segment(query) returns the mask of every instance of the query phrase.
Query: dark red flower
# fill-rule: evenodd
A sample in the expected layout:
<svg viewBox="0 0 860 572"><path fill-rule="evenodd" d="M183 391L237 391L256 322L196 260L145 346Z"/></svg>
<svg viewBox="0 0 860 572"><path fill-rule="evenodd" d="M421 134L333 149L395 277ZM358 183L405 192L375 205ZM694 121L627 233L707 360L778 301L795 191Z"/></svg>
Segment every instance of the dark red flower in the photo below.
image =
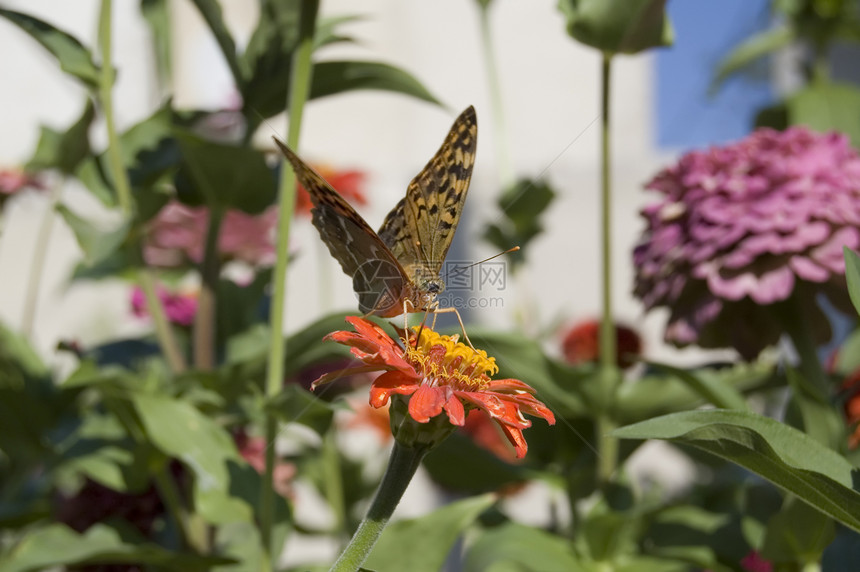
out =
<svg viewBox="0 0 860 572"><path fill-rule="evenodd" d="M564 335L562 342L563 355L568 362L575 365L592 362L597 362L599 358L599 342L600 322L596 320L590 320L573 325ZM617 363L620 368L625 369L634 364L642 349L642 342L638 332L626 326L616 324Z"/></svg>
<svg viewBox="0 0 860 572"><path fill-rule="evenodd" d="M387 405L394 395L408 396L408 415L418 423L427 423L444 411L451 425L464 426L467 412L479 409L497 423L520 457L526 454L528 446L521 431L531 426L531 422L523 417L523 413L544 418L551 424L555 423L554 415L546 406L534 397L534 389L520 380L512 379L493 380L490 376L498 371L494 358L488 357L486 353L459 342L458 337L441 335L426 327L421 328L417 340L412 338L405 349L395 342L378 326L361 318L348 316L347 320L357 331L337 331L325 337L351 347L352 354L364 362L363 366L336 371L323 376L315 382L314 387L346 375L371 371L384 371L371 385L370 405L377 408Z"/></svg>

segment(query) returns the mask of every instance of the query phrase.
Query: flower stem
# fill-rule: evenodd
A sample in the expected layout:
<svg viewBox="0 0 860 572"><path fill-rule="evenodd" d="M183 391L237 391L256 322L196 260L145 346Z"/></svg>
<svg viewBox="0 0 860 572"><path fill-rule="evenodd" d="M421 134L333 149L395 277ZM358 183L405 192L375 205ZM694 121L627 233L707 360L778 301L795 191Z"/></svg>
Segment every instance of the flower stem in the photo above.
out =
<svg viewBox="0 0 860 572"><path fill-rule="evenodd" d="M615 423L611 418L609 411L619 379L617 364L616 338L612 304L611 244L611 168L610 121L611 55L604 53L602 58L601 77L601 196L602 200L601 241L602 263L602 316L600 330L600 367L603 404L596 420L599 456L597 470L598 482L605 483L610 479L616 468L618 445L617 440L608 434L615 428Z"/></svg>
<svg viewBox="0 0 860 572"><path fill-rule="evenodd" d="M280 185L279 216L270 322L271 340L269 350L265 391L267 397L271 398L280 391L283 383L285 346L283 326L290 227L294 211L296 187L295 176L288 162L284 161ZM287 143L293 150L298 147L303 109L309 94L313 68L311 58L319 0L303 0L301 9L300 32L299 44L294 56L287 106L289 117ZM271 415L267 414L266 425L266 441L265 472L262 486L259 511L260 517L260 532L264 549L265 566L272 566L272 532L274 513L274 501L273 478L275 455L273 443L276 437L277 423Z"/></svg>
<svg viewBox="0 0 860 572"><path fill-rule="evenodd" d="M130 183L122 158L121 142L117 132L114 120L112 92L114 76L111 60L112 39L111 24L112 0L102 0L99 16L99 44L102 58L99 82L99 100L105 119L108 140L107 155L107 162L122 213L127 219L133 216L133 202ZM138 282L145 295L148 310L153 320L159 345L173 373L182 372L186 366L155 289L155 280L151 272L144 268L138 273Z"/></svg>
<svg viewBox="0 0 860 572"><path fill-rule="evenodd" d="M131 188L122 159L121 147L114 120L112 90L115 76L111 61L112 47L111 17L112 7L112 0L102 0L99 18L99 27L98 36L102 60L99 81L99 99L105 119L108 138L107 156L119 204L123 214L127 217L131 217L133 206Z"/></svg>
<svg viewBox="0 0 860 572"><path fill-rule="evenodd" d="M61 190L65 182L65 177L57 182L51 193L49 206L44 215L39 228L27 282L25 298L23 306L21 332L24 337L29 339L33 333L42 275L44 270L55 214L55 210Z"/></svg>
<svg viewBox="0 0 860 572"><path fill-rule="evenodd" d="M214 368L215 362L216 316L218 283L220 271L220 267L218 255L218 240L225 210L221 207L212 205L210 212L203 261L201 267L201 289L198 300L198 306L194 324L193 341L194 363L196 368L202 370L210 370Z"/></svg>
<svg viewBox="0 0 860 572"><path fill-rule="evenodd" d="M799 299L802 294L796 291L784 302L774 307L774 312L791 340L799 359L798 368L808 383L821 391L821 395L824 400L829 393L827 376L818 357L816 344L810 335L809 321L805 319L804 303Z"/></svg>
<svg viewBox="0 0 860 572"><path fill-rule="evenodd" d="M501 85L495 58L495 54L489 18L490 4L481 2L480 7L480 28L483 47L484 65L487 72L493 113L495 142L497 157L497 163L499 171L499 181L503 189L509 188L514 182L514 178L508 145L508 135L501 95Z"/></svg>
<svg viewBox="0 0 860 572"><path fill-rule="evenodd" d="M398 504L428 449L424 448L412 448L404 446L396 441L386 471L366 516L362 521L346 548L331 568L329 572L353 572L359 569L369 555Z"/></svg>
<svg viewBox="0 0 860 572"><path fill-rule="evenodd" d="M151 317L159 346L170 368L173 373L181 373L187 369L187 364L174 335L160 299L157 294L155 276L149 268L142 268L139 272L137 277L138 283L144 294L147 310Z"/></svg>

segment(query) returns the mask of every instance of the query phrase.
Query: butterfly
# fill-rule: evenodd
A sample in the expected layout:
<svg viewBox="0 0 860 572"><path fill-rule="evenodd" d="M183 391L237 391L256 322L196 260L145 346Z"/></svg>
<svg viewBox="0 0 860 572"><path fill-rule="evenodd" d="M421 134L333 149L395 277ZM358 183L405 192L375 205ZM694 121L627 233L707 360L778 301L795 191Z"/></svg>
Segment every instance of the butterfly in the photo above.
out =
<svg viewBox="0 0 860 572"><path fill-rule="evenodd" d="M457 118L436 154L410 183L405 196L386 217L378 233L318 174L276 137L275 142L292 166L298 179L310 195L312 203L312 222L332 255L340 264L344 272L352 277L361 312L382 317L391 317L410 312L431 311L437 307L436 299L445 286L439 272L453 239L467 194L475 158L477 137L477 123L475 110L471 105Z"/></svg>

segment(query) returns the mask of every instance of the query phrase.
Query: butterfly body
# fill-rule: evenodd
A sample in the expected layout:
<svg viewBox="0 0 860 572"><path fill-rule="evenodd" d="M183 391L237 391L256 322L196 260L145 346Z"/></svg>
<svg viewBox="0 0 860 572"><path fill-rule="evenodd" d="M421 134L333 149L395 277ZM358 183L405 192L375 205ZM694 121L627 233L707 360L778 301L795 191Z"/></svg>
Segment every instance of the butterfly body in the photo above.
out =
<svg viewBox="0 0 860 572"><path fill-rule="evenodd" d="M359 299L359 309L364 313L390 318L405 313L434 310L437 297L445 288L440 272L459 220L468 190L476 150L477 124L474 108L468 107L456 120L439 150L409 185L405 196L386 217L378 233L317 173L276 138L276 143L292 166L300 182L308 192L313 203L312 221L333 257L337 259L345 273L353 278L353 287Z"/></svg>

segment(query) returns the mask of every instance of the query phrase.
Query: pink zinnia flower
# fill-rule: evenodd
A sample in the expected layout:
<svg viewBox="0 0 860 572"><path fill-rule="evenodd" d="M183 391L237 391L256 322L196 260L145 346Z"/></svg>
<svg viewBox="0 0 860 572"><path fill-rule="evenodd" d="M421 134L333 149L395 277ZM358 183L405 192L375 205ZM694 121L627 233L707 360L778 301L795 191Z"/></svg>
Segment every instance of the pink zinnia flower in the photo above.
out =
<svg viewBox="0 0 860 572"><path fill-rule="evenodd" d="M829 325L815 301L815 294L823 291L838 308L849 308L844 281L843 244L856 249L860 244L860 157L843 134L817 134L800 126L781 132L762 128L738 143L685 154L677 164L660 172L646 187L662 193L663 198L641 211L648 225L633 255L636 273L635 293L649 309L662 306L671 310L665 338L679 346L694 344L704 347L734 347L746 358L754 358L763 348L776 342L783 330L769 306L793 297L802 305L810 332L819 343L829 338Z"/></svg>
<svg viewBox="0 0 860 572"><path fill-rule="evenodd" d="M185 294L178 292L170 292L166 288L158 287L157 292L169 321L177 325L186 326L193 324L197 308L197 294ZM148 317L149 313L143 291L139 287L135 287L132 292L131 299L132 313L138 317Z"/></svg>

